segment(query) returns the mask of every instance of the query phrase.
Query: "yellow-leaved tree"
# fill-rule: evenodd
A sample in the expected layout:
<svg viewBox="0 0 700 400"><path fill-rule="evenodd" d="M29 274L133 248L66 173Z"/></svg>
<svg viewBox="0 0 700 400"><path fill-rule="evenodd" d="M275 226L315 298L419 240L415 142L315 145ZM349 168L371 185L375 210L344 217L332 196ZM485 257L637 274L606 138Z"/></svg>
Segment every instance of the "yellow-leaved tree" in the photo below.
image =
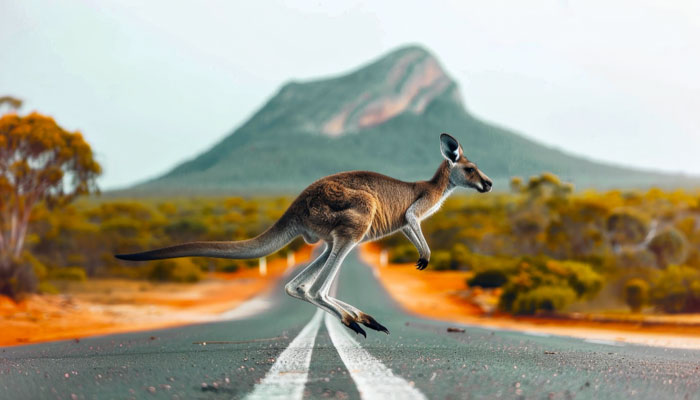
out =
<svg viewBox="0 0 700 400"><path fill-rule="evenodd" d="M36 113L32 113L22 117L12 112L0 117L0 293L14 297L25 291L32 290L33 272L30 267L23 262L22 255L32 210L37 205L43 202L49 208L60 207L79 195L97 191L95 179L101 173L101 168L94 158L92 150L79 132L69 132L60 127L52 118Z"/></svg>

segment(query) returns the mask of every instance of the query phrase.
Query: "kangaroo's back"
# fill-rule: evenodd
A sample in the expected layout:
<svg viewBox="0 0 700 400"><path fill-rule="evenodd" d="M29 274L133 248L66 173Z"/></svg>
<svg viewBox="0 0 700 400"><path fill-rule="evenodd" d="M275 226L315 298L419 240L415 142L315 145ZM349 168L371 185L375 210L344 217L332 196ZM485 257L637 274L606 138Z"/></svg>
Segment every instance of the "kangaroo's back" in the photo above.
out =
<svg viewBox="0 0 700 400"><path fill-rule="evenodd" d="M352 210L356 213L368 212L364 216L369 219L370 231L372 237L382 236L395 231L405 224L404 214L420 194L421 187L417 182L406 182L377 173L368 171L351 171L331 175L318 180L305 189L290 207L303 212L302 218L310 218L313 225L320 223L330 226L336 226L338 217L348 210Z"/></svg>

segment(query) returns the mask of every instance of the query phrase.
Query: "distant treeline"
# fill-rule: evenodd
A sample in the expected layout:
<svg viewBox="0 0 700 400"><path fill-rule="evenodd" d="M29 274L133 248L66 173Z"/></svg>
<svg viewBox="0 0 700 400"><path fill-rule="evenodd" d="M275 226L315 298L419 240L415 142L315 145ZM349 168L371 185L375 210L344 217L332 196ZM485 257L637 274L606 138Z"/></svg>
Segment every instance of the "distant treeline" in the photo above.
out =
<svg viewBox="0 0 700 400"><path fill-rule="evenodd" d="M502 311L526 314L564 310L573 303L603 298L611 305L628 305L635 311L650 306L664 312L700 312L700 195L679 190L671 192L654 189L647 191L574 192L572 187L549 173L524 182L516 178L511 183L511 193L472 194L457 196L447 201L441 210L423 223L423 230L432 249L430 268L441 270L472 270L469 286L494 289L499 296ZM171 199L85 199L54 212L39 207L33 214L25 259L34 269L44 291L51 291L50 280L115 276L154 280L197 281L206 270L229 271L256 264L256 260L234 260L199 258L166 260L137 264L115 260L113 254L138 251L194 240L240 240L257 235L280 217L293 198L289 197L230 198L207 197ZM414 262L419 258L416 250L400 233L380 241L394 262ZM291 246L297 248L304 243L298 238Z"/></svg>
<svg viewBox="0 0 700 400"><path fill-rule="evenodd" d="M204 271L233 271L239 268L257 265L257 260L238 260L199 258L188 258L154 261L146 263L129 263L115 259L113 254L141 251L189 241L212 240L239 240L252 237L260 233L281 216L290 202L290 197L245 199L238 197L225 198L140 199L136 200L110 199L84 199L54 212L39 207L33 215L25 260L32 265L44 291L51 291L50 281L56 279L70 279L81 280L91 277L121 277L176 281L198 281ZM298 239L290 245L293 250L304 244Z"/></svg>

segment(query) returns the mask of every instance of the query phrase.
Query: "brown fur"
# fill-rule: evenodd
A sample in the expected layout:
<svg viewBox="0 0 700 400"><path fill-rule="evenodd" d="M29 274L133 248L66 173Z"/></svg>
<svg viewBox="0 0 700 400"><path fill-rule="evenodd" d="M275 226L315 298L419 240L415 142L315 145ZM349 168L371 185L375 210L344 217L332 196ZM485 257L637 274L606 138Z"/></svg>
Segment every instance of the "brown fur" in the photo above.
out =
<svg viewBox="0 0 700 400"><path fill-rule="evenodd" d="M365 171L355 171L339 173L325 177L315 182L305 189L290 206L289 211L295 218L301 227L317 234L323 240L332 241L333 233L357 241L369 241L394 233L406 225L406 213L410 206L418 202L417 213L420 218L440 201L449 185L450 168L447 161L443 161L431 179L426 181L406 182L373 172ZM472 164L463 156L457 163L465 166Z"/></svg>

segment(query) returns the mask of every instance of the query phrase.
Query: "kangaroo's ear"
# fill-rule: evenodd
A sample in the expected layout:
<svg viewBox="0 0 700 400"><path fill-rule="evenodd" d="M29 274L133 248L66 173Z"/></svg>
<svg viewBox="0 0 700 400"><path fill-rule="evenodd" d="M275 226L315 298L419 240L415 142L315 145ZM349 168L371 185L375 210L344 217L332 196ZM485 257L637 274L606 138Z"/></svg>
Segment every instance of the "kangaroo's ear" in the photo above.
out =
<svg viewBox="0 0 700 400"><path fill-rule="evenodd" d="M455 138L445 132L440 135L440 144L441 152L444 158L447 159L450 163L454 163L462 156L463 152L461 146Z"/></svg>

